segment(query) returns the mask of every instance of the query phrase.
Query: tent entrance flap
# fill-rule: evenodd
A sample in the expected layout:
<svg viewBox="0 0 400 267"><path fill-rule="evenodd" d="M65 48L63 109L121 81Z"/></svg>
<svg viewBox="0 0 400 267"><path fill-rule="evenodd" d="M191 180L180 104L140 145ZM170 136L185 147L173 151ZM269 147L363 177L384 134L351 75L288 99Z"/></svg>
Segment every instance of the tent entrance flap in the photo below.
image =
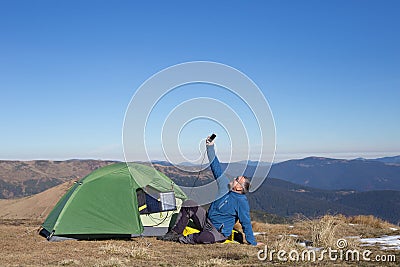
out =
<svg viewBox="0 0 400 267"><path fill-rule="evenodd" d="M138 203L138 207L140 214L148 214L161 212L166 211L173 211L177 210L176 199L174 191L167 192L147 193L141 188L136 191Z"/></svg>

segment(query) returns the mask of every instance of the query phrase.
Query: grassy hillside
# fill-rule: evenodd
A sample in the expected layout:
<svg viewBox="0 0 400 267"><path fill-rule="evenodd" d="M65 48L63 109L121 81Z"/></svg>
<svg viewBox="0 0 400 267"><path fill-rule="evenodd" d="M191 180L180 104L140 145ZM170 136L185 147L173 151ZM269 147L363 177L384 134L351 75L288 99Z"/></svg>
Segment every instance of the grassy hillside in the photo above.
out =
<svg viewBox="0 0 400 267"><path fill-rule="evenodd" d="M65 182L82 178L97 168L113 163L112 161L90 160L78 160L56 161L41 160L29 161L6 161L2 160L0 163L0 198L14 198L28 196L41 192L47 189Z"/></svg>
<svg viewBox="0 0 400 267"><path fill-rule="evenodd" d="M6 219L11 220L16 219L33 220L37 220L44 221L44 220L58 201L66 192L73 184L73 181L69 181L59 185L51 188L45 191L31 196L15 199L0 199L0 219Z"/></svg>

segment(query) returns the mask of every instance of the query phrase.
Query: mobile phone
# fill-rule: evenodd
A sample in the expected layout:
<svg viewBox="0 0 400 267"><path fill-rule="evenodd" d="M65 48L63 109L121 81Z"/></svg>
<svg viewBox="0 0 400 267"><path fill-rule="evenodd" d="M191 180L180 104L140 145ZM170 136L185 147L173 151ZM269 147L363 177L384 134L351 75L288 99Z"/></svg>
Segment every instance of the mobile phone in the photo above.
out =
<svg viewBox="0 0 400 267"><path fill-rule="evenodd" d="M208 142L211 142L215 139L216 135L214 133L208 138Z"/></svg>

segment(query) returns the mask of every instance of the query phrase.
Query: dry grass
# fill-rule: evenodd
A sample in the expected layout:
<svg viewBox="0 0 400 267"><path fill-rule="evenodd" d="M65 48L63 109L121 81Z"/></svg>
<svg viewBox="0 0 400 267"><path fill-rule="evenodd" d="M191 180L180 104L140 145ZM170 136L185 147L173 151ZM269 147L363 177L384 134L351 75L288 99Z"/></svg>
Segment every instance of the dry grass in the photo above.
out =
<svg viewBox="0 0 400 267"><path fill-rule="evenodd" d="M0 224L0 266L194 266L242 266L248 264L256 266L259 262L256 255L259 248L251 246L232 244L199 245L195 246L159 241L154 238L135 238L130 241L115 240L101 241L75 241L49 242L37 234L37 222L30 224L26 221L13 221L7 220L4 224Z"/></svg>
<svg viewBox="0 0 400 267"><path fill-rule="evenodd" d="M200 261L194 266L202 267L219 266L229 266L229 262L231 261L221 258L211 258L204 261Z"/></svg>
<svg viewBox="0 0 400 267"><path fill-rule="evenodd" d="M151 244L149 243L141 242L133 244L134 245L126 246L125 244L121 245L115 245L112 241L108 241L105 245L100 247L100 252L105 254L106 255L121 256L125 256L129 258L136 259L150 259L154 256L152 250L149 248Z"/></svg>
<svg viewBox="0 0 400 267"><path fill-rule="evenodd" d="M331 216L333 215L327 215L316 219L310 219L303 216L299 216L294 221L293 225L286 225L282 224L278 225L261 223L257 222L253 223L254 231L267 232L263 237L263 241L268 245L268 249L277 251L281 250L288 251L295 250L301 252L306 249L298 243L305 241L313 241L312 246L322 249L338 249L338 242L344 242L339 240L345 239L346 246L345 249L362 251L366 249L359 242L354 236L367 237L376 237L386 235L399 235L400 231L392 231L396 226L371 216L360 216L348 217L341 215ZM397 255L397 263L380 263L380 266L398 266L400 252L395 250L392 254ZM374 255L383 254L379 247L367 247L372 251ZM360 262L360 266L375 266L375 263L369 262ZM328 261L323 261L324 264L329 266L335 263ZM346 261L346 265L352 265ZM303 265L307 263L303 262Z"/></svg>
<svg viewBox="0 0 400 267"><path fill-rule="evenodd" d="M354 224L358 224L368 226L379 229L386 229L391 227L393 228L397 227L379 218L377 218L371 215L356 215L358 216L354 216L346 218L345 217L346 222Z"/></svg>
<svg viewBox="0 0 400 267"><path fill-rule="evenodd" d="M327 215L317 220L309 220L304 222L310 229L311 236L311 240L314 246L327 248L328 247L334 248L338 239L339 239L345 235L346 224L341 216L335 216Z"/></svg>
<svg viewBox="0 0 400 267"><path fill-rule="evenodd" d="M279 237L279 235L297 235L302 238L322 244L330 245L332 242L328 241L337 237L341 238L349 236L374 237L396 233L390 228L400 228L396 226L375 217L362 215L350 217L347 217L343 215L326 215L322 217L314 219L312 219L302 216L295 217L293 225L281 224L272 224L256 222L253 222L253 228L255 232L267 232L264 238L271 239Z"/></svg>
<svg viewBox="0 0 400 267"><path fill-rule="evenodd" d="M0 266L148 266L250 266L265 265L271 262L258 261L257 252L265 247L255 247L246 245L228 244L196 245L196 246L159 241L154 238L135 238L130 241L113 240L103 241L76 241L48 242L37 234L37 222L22 220L18 221L4 220L0 222ZM289 251L293 249L304 250L304 247L299 247L298 239L310 239L314 236L317 243L329 245L336 242L335 238L347 236L349 230L356 231L357 227L348 225L349 218L334 216L325 216L318 220L309 220L304 218L298 221L291 227L287 225L275 225L260 223L254 223L254 230L268 232L264 235L257 236L258 241L264 242L269 248ZM297 265L305 266L318 265L339 266L342 265L325 261L318 263L297 262ZM366 266L374 266L374 264L362 262ZM281 265L276 259L272 264ZM399 260L400 252L395 252ZM355 263L348 263L345 265L358 265ZM383 229L376 229L375 231L383 232ZM398 266L397 263L390 266ZM366 229L363 225L361 229Z"/></svg>

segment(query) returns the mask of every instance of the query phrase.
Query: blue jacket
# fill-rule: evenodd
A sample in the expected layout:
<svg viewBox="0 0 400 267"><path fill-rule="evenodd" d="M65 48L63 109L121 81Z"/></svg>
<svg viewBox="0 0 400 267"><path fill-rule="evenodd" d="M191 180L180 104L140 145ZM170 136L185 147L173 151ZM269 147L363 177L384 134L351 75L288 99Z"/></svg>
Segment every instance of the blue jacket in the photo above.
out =
<svg viewBox="0 0 400 267"><path fill-rule="evenodd" d="M246 239L250 244L255 245L257 244L253 233L250 216L250 209L246 195L234 192L229 190L229 180L222 172L219 161L215 154L214 147L213 145L211 146L207 146L207 150L208 158L211 164L210 166L218 185L218 195L216 200L210 205L208 212L208 217L217 229L222 229L221 233L226 237L230 236L235 223L238 219L242 226Z"/></svg>

